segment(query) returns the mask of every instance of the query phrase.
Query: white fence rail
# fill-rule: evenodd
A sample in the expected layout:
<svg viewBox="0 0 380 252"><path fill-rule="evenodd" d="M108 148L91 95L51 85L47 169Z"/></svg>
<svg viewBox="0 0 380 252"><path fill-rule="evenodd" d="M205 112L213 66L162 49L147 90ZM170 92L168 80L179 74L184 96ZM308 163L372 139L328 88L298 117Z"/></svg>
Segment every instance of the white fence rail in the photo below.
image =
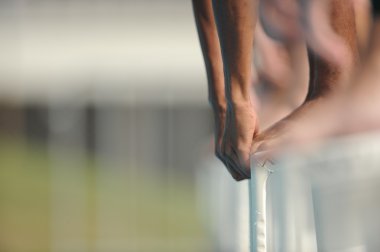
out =
<svg viewBox="0 0 380 252"><path fill-rule="evenodd" d="M267 236L266 243L268 252L301 252L305 251L312 252L316 251L333 252L363 252L378 251L380 247L380 242L376 234L380 233L380 202L378 193L380 189L380 148L379 135L374 134L366 136L357 136L334 141L309 154L300 155L292 154L282 159L273 166L274 172L268 177L267 192ZM262 251L256 241L256 235L251 235L251 252ZM256 229L257 208L251 208L250 213L252 220L252 231ZM259 200L253 190L251 197L252 203ZM255 179L250 182L255 186Z"/></svg>

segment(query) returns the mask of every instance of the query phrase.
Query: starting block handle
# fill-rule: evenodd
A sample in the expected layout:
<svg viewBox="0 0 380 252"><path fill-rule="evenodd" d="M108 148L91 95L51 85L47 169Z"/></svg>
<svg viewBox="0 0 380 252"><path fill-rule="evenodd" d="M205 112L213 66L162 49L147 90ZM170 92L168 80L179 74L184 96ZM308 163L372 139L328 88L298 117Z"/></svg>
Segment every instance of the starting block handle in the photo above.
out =
<svg viewBox="0 0 380 252"><path fill-rule="evenodd" d="M271 163L259 164L258 161L258 157L264 153L257 153L251 157L250 163L251 167L250 195L250 199L251 237L251 252L267 252L266 221L266 187L267 181L270 171L268 167Z"/></svg>

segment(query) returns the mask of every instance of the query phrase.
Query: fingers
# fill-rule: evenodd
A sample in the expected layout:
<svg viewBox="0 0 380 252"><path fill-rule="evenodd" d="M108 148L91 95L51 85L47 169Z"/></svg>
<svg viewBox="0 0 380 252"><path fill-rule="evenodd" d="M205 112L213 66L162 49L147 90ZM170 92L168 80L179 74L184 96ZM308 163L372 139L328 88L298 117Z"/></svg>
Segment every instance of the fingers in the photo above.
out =
<svg viewBox="0 0 380 252"><path fill-rule="evenodd" d="M216 137L215 140L215 156L222 162L229 172L233 178L237 181L239 181L250 178L249 165L245 165L242 169L242 164L248 163L243 160L247 159L241 158L242 154L238 154L238 152L233 150L233 148L228 148L228 152L225 143L222 148L221 139L218 138L220 137Z"/></svg>
<svg viewBox="0 0 380 252"><path fill-rule="evenodd" d="M236 148L228 144L224 144L222 148L222 157L223 161L228 169L235 180L239 181L250 178L249 152L249 150L245 152L237 150Z"/></svg>
<svg viewBox="0 0 380 252"><path fill-rule="evenodd" d="M239 164L232 158L231 158L226 154L222 154L219 152L217 152L215 153L218 159L224 164L228 171L231 175L236 181L240 181L245 179L249 179L250 178L250 174L247 172L243 172L240 168Z"/></svg>
<svg viewBox="0 0 380 252"><path fill-rule="evenodd" d="M226 165L227 169L230 173L234 180L239 181L240 181L251 178L250 177L250 174L248 174L244 173L234 161L235 160L228 158L230 157L226 157Z"/></svg>
<svg viewBox="0 0 380 252"><path fill-rule="evenodd" d="M251 103L247 104L245 103L232 106L227 110L226 118L224 122L224 129L220 151L218 151L217 156L221 160L236 181L250 178L250 164L249 160L250 154L250 149L254 135L256 134L258 129L257 124L257 115Z"/></svg>

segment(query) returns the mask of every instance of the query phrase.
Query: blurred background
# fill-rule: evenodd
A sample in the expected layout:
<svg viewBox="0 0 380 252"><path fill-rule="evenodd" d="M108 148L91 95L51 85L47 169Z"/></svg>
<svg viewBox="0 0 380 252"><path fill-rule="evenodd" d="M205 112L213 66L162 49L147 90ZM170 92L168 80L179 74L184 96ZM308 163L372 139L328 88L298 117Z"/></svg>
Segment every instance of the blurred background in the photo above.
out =
<svg viewBox="0 0 380 252"><path fill-rule="evenodd" d="M177 251L215 251L212 240L202 219L197 197L196 176L200 160L210 152L209 143L211 139L212 123L207 103L206 77L192 14L191 1L164 0L0 0L0 252L63 251Z"/></svg>

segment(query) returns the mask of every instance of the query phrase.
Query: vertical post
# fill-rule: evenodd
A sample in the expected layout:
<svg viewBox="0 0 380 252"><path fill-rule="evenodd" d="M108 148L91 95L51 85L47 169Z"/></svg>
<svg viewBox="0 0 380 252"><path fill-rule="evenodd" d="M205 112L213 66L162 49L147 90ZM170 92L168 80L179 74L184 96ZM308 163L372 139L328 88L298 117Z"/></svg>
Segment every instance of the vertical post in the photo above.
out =
<svg viewBox="0 0 380 252"><path fill-rule="evenodd" d="M49 105L49 153L51 161L51 230L52 233L51 244L52 252L69 251L87 251L86 236L86 211L87 193L86 186L84 124L85 123L83 109L80 105L67 105L69 102L58 104L52 101Z"/></svg>
<svg viewBox="0 0 380 252"><path fill-rule="evenodd" d="M132 103L128 112L123 104L110 102L106 100L101 101L97 100L95 107L96 164L96 251L136 251L137 241L130 238L134 236L136 218L130 215L136 212L133 208L137 199L136 192L131 191L134 186L136 175L135 149L136 145L134 120L134 107ZM99 97L116 97L118 96L99 88L98 93Z"/></svg>
<svg viewBox="0 0 380 252"><path fill-rule="evenodd" d="M251 159L251 176L250 189L251 227L251 252L267 252L266 239L266 184L269 173L267 167L265 166L258 165L256 160L253 156Z"/></svg>

